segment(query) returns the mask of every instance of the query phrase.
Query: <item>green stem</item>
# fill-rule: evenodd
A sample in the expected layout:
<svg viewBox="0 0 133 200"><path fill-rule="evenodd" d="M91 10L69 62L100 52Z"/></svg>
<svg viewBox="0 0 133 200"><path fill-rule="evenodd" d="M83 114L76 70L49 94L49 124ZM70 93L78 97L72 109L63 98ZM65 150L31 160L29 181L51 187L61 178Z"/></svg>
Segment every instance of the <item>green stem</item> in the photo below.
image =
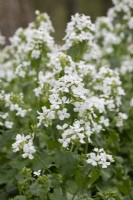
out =
<svg viewBox="0 0 133 200"><path fill-rule="evenodd" d="M81 183L75 192L72 198L72 200L74 200L77 194L81 187L82 183Z"/></svg>
<svg viewBox="0 0 133 200"><path fill-rule="evenodd" d="M66 187L64 183L61 185L62 192L65 197L66 197L67 192L66 191Z"/></svg>
<svg viewBox="0 0 133 200"><path fill-rule="evenodd" d="M74 152L76 152L79 148L81 144L78 144L75 149Z"/></svg>
<svg viewBox="0 0 133 200"><path fill-rule="evenodd" d="M71 152L72 152L74 147L74 142L71 146L70 151Z"/></svg>
<svg viewBox="0 0 133 200"><path fill-rule="evenodd" d="M37 156L35 156L37 159L43 166L51 175L53 175L51 171L50 171L42 160Z"/></svg>
<svg viewBox="0 0 133 200"><path fill-rule="evenodd" d="M77 194L81 187L84 182L85 178L83 180L75 192L72 198L72 200L74 200ZM91 172L90 170L86 176L87 177L90 173Z"/></svg>

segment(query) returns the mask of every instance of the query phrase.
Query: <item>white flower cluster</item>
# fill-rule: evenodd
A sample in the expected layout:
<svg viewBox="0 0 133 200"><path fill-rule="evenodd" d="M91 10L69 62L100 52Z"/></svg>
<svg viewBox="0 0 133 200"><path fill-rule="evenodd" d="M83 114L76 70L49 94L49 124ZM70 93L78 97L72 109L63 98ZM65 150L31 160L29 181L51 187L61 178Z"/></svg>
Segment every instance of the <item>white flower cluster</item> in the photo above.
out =
<svg viewBox="0 0 133 200"><path fill-rule="evenodd" d="M28 110L29 111L31 110L29 109L25 109L23 108L19 105L22 101L23 103L23 95L22 93L15 95L11 93L6 94L3 90L0 95L0 100L3 100L5 105L5 108L10 108L8 109L12 112L14 111L16 112L16 116L25 117L25 116ZM13 100L13 99L14 95L16 99L17 98L18 103L14 103Z"/></svg>
<svg viewBox="0 0 133 200"><path fill-rule="evenodd" d="M115 6L119 6L120 3L124 5L130 7L128 8L133 8L133 1L131 0L112 0Z"/></svg>
<svg viewBox="0 0 133 200"><path fill-rule="evenodd" d="M54 31L50 20L48 15L45 13L41 14L37 11L37 16L35 22L29 24L29 26L25 29L20 28L16 31L15 35L11 38L10 39L11 44L4 49L3 50L1 55L0 56L0 77L4 78L9 81L20 76L21 78L25 78L25 76L34 76L37 72L38 71L34 69L40 67L36 64L35 60L39 60L41 62L48 53L54 51L56 48L53 38L50 34L50 33ZM41 57L42 54L45 55L44 57Z"/></svg>
<svg viewBox="0 0 133 200"><path fill-rule="evenodd" d="M95 25L93 24L92 23L89 16L81 15L77 13L77 14L74 15L76 16L72 16L71 20L72 21L68 23L66 31L66 37L65 35L64 40L66 41L66 45L65 43L64 47L66 49L70 48L74 43L76 43L85 41L90 45L88 46L92 46L92 44L94 37Z"/></svg>
<svg viewBox="0 0 133 200"><path fill-rule="evenodd" d="M10 56L9 56L7 52L8 52L7 47L5 47L0 53L0 78L1 78L7 81L7 83L14 79L15 75L14 74L13 68L11 67L13 67L12 63L13 65L12 59L8 60Z"/></svg>
<svg viewBox="0 0 133 200"><path fill-rule="evenodd" d="M21 29L18 29L15 35L11 38L10 39L11 45L15 46L16 48L19 43L20 45L18 48L18 53L21 53L23 49L24 53L26 52L29 52L29 56L30 54L32 59L33 58L38 59L40 55L40 49L41 49L43 45L48 49L52 51L53 49L52 50L54 43L53 39L50 35L50 32L53 32L54 30L52 26L51 22L48 15L46 13L38 15L35 22L29 24L29 26L25 29L24 30L20 28ZM21 43L23 38L23 43Z"/></svg>
<svg viewBox="0 0 133 200"><path fill-rule="evenodd" d="M34 23L32 23L25 29L20 28L10 40L11 44L4 49L0 60L0 71L2 68L7 69L2 73L2 78L8 82L4 86L9 90L8 86L12 85L13 91L16 90L16 84L21 85L17 90L19 98L17 96L13 99L13 93L4 93L0 92L0 98L4 100L5 103L6 113L14 111L15 115L20 116L24 118L28 110L27 108L31 108L33 116L29 119L27 115L27 121L30 122L30 127L34 120L34 124L39 129L43 129L43 125L47 131L51 126L57 135L57 141L61 144L64 149L69 149L76 146L81 147L89 143L95 147L94 138L108 127L113 120L110 116L114 115L120 117L119 110L121 103L121 98L124 94L119 77L118 72L111 69L109 64L103 58L103 62L98 58L103 56L96 43L94 34L95 30L95 25L91 23L90 17L84 15L76 14L68 25L66 31L66 35L64 39L65 43L63 46L57 47L55 44L53 39L50 34L53 30L49 17L45 14L41 14L37 11L36 13L37 17ZM16 137L16 141L13 145L14 152L15 151L23 150L22 156L31 158L32 160L35 149L32 142L33 138L30 135L26 136L18 134ZM114 35L112 21L104 20L105 29L99 37L96 35L97 40L102 37L105 39L104 46L111 48L121 42L121 38L119 39L118 35ZM98 161L98 164L104 167L108 165L107 159L111 161L111 157L105 154L104 150L97 150L101 152L94 154L101 156ZM10 120L9 120L6 126L11 127ZM32 97L31 102L28 103L29 98L28 95ZM101 30L101 21L98 26L99 30ZM26 108L24 102L28 101ZM11 71L9 75L7 75L7 71ZM111 30L110 35L106 34ZM28 91L25 89L28 85ZM2 111L2 116L4 116L4 112ZM21 91L23 99L21 96Z"/></svg>
<svg viewBox="0 0 133 200"><path fill-rule="evenodd" d="M118 27L116 27L118 34L118 36L114 30L113 25L113 24L112 20L108 17L101 17L97 19L96 26L96 39L97 37L98 41L102 41L102 49L103 47L101 54L105 54L109 55L114 52L114 47L115 45L119 45L122 41L124 36L123 33L119 34L120 29L119 25Z"/></svg>
<svg viewBox="0 0 133 200"><path fill-rule="evenodd" d="M120 113L116 118L116 126L119 127L123 126L123 120L127 119L127 115L130 115L128 116L129 120L132 119L132 104L130 100L132 98L133 84L133 32L132 34L133 26L133 1L131 0L113 0L114 6L113 8L109 9L107 16L107 17L99 17L96 23L96 32L95 36L98 44L101 50L101 63L103 63L111 68L112 68L119 73L120 73L120 77L123 82L123 87L126 93L122 110L128 114ZM122 93L121 89L119 89L119 92ZM119 100L117 97L117 102L119 102Z"/></svg>
<svg viewBox="0 0 133 200"><path fill-rule="evenodd" d="M133 27L133 19L132 15L133 9L133 1L131 0L113 0L114 6L113 8L109 9L107 17L99 17L96 23L96 38L100 46L102 59L105 58L105 63L109 64L109 60L111 62L109 67L116 67L119 72L123 75L127 74L128 72L132 74L133 68L132 60L133 50L133 45L132 43L133 39L133 35L131 31ZM120 57L121 59L118 58Z"/></svg>
<svg viewBox="0 0 133 200"><path fill-rule="evenodd" d="M22 156L23 158L27 158L28 157L29 159L33 159L34 157L33 155L36 151L34 146L33 145L33 139L34 135L29 135L25 136L23 135L17 134L15 139L16 141L16 142L12 144L13 152L17 152L22 150L23 152Z"/></svg>
<svg viewBox="0 0 133 200"><path fill-rule="evenodd" d="M42 82L39 81L40 88L45 90L45 86L49 84L49 92L47 92L47 100L49 107L43 106L42 108L42 112L38 112L39 116L38 117L39 120L38 127L42 125L41 124L47 127L53 123L55 119L60 121L59 122L56 127L61 135L61 137L58 141L65 147L69 148L70 144L77 142L83 144L87 141L91 142L91 138L90 138L93 133L100 133L100 131L109 126L109 120L106 114L107 110L110 111L119 110L119 106L121 105L121 97L124 93L117 73L107 67L102 67L98 70L95 65L89 65L84 62L76 63L72 61L71 57L61 52L57 52L56 54L50 54L50 61L48 64L49 70L51 70L51 74L41 74ZM89 81L85 86L84 80L85 76ZM39 78L40 81L40 75Z"/></svg>
<svg viewBox="0 0 133 200"><path fill-rule="evenodd" d="M6 127L7 129L11 129L12 128L14 123L12 122L10 118L9 113L4 110L6 109L3 109L3 106L0 112L0 127ZM2 89L0 92L0 101L1 103L4 102L5 98L5 93ZM2 82L1 80L0 83Z"/></svg>
<svg viewBox="0 0 133 200"><path fill-rule="evenodd" d="M87 155L87 163L88 163L94 166L98 166L98 165L102 167L102 168L106 168L112 163L110 162L114 162L114 160L111 155L104 153L106 152L102 149L94 148L93 152L92 152L88 154Z"/></svg>
<svg viewBox="0 0 133 200"><path fill-rule="evenodd" d="M31 111L24 102L23 99L24 98L22 93L19 94L7 93L3 90L1 90L0 93L0 101L1 105L0 118L0 126L2 127L6 127L8 129L12 129L15 121L16 120L20 118L24 118L25 117L27 113Z"/></svg>
<svg viewBox="0 0 133 200"><path fill-rule="evenodd" d="M15 73L17 75L23 78L25 78L26 74L26 71L29 66L30 66L30 62L25 62L27 61L24 62L18 66L17 67ZM31 75L31 72L30 73Z"/></svg>
<svg viewBox="0 0 133 200"><path fill-rule="evenodd" d="M62 133L63 131L62 135L62 139L58 139L59 142L63 144L61 145L66 148L67 147L69 146L70 142L73 143L77 140L77 142L82 143L80 144L85 144L86 142L86 138L90 143L91 141L90 137L92 133L92 131L90 129L90 123L88 123L82 120L79 121L75 121L72 126L71 124L68 128L68 124L64 124L63 126L57 125L57 129L61 131Z"/></svg>

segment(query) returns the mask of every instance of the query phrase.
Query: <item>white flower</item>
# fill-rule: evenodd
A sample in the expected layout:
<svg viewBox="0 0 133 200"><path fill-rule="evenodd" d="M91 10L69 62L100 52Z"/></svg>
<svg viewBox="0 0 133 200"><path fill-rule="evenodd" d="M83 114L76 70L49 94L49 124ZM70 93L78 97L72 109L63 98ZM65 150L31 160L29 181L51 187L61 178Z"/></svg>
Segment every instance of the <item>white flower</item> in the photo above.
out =
<svg viewBox="0 0 133 200"><path fill-rule="evenodd" d="M98 165L97 161L99 161L99 159L96 154L96 153L93 152L89 154L90 157L87 161L87 163L89 163L93 165L93 166L97 166Z"/></svg>
<svg viewBox="0 0 133 200"><path fill-rule="evenodd" d="M41 174L41 170L37 170L39 171L35 171L33 172L34 176L40 176Z"/></svg>
<svg viewBox="0 0 133 200"><path fill-rule="evenodd" d="M39 97L40 94L42 94L42 87L38 87L33 90L35 92L35 96Z"/></svg>
<svg viewBox="0 0 133 200"><path fill-rule="evenodd" d="M5 127L11 129L13 125L13 122L5 121Z"/></svg>
<svg viewBox="0 0 133 200"><path fill-rule="evenodd" d="M0 114L0 116L2 119L6 119L9 115L8 113L3 113L5 114Z"/></svg>
<svg viewBox="0 0 133 200"><path fill-rule="evenodd" d="M102 126L99 124L95 122L93 122L93 126L92 130L95 134L95 132L98 133L102 130Z"/></svg>
<svg viewBox="0 0 133 200"><path fill-rule="evenodd" d="M127 119L128 117L126 113L123 113L119 112L119 116L123 119Z"/></svg>
<svg viewBox="0 0 133 200"><path fill-rule="evenodd" d="M126 113L122 113L120 112L119 111L118 116L116 119L116 126L118 127L122 127L123 125L123 121L127 119L128 117Z"/></svg>
<svg viewBox="0 0 133 200"><path fill-rule="evenodd" d="M40 50L33 50L31 56L33 58L38 59L39 58L41 53Z"/></svg>
<svg viewBox="0 0 133 200"><path fill-rule="evenodd" d="M65 123L63 126L58 125L55 127L59 130L63 130L67 128L68 126L69 125Z"/></svg>
<svg viewBox="0 0 133 200"><path fill-rule="evenodd" d="M71 116L69 115L71 114L67 113L67 109L65 108L62 109L64 110L60 110L57 112L60 120L64 120L65 118L69 118Z"/></svg>
<svg viewBox="0 0 133 200"><path fill-rule="evenodd" d="M16 142L12 144L13 152L17 152L18 151L22 148L21 145L21 144L27 140L28 139L30 139L30 135L25 137L24 135L17 134L15 139L16 141Z"/></svg>
<svg viewBox="0 0 133 200"><path fill-rule="evenodd" d="M16 116L17 115L23 117L25 116L27 111L26 110L19 107L17 110Z"/></svg>
<svg viewBox="0 0 133 200"><path fill-rule="evenodd" d="M29 140L27 144L26 142L23 146L23 151L24 153L22 155L23 158L29 157L29 159L33 159L34 158L33 153L37 152L36 151L34 146L33 145L32 140Z"/></svg>
<svg viewBox="0 0 133 200"><path fill-rule="evenodd" d="M70 138L63 137L65 138L59 139L58 140L61 144L62 142L62 146L66 148L66 146L67 148L71 140Z"/></svg>
<svg viewBox="0 0 133 200"><path fill-rule="evenodd" d="M37 9L35 12L36 15L39 15L40 13L39 9L38 11Z"/></svg>
<svg viewBox="0 0 133 200"><path fill-rule="evenodd" d="M43 113L37 112L39 115L37 118L39 119L39 123L36 125L39 127L45 118Z"/></svg>
<svg viewBox="0 0 133 200"><path fill-rule="evenodd" d="M104 124L105 127L108 127L109 125L109 119L107 119L103 116L100 117L100 121L103 125Z"/></svg>
<svg viewBox="0 0 133 200"><path fill-rule="evenodd" d="M10 109L11 111L18 110L19 109L19 105L17 104L11 104Z"/></svg>
<svg viewBox="0 0 133 200"><path fill-rule="evenodd" d="M47 127L55 117L55 111L51 110L53 109L48 109L44 106L42 107L43 113L39 112L36 112L40 115L37 117L39 119L39 123L36 125L39 126L43 123L45 127L46 126ZM44 120L44 124L43 122Z"/></svg>

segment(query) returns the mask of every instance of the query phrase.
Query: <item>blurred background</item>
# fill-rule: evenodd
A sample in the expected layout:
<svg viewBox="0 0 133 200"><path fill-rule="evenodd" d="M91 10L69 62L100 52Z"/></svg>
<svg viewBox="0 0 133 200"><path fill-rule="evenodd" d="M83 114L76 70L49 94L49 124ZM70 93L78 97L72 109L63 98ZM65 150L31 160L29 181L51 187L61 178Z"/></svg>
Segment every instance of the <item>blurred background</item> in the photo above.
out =
<svg viewBox="0 0 133 200"><path fill-rule="evenodd" d="M91 16L92 21L94 22L97 16L105 16L108 9L108 8L112 7L112 0L0 0L0 29L1 33L7 37L8 37L12 36L17 28L20 27L25 27L27 26L29 22L33 21L35 17L35 10L39 10L42 12L47 12L50 17L52 21L53 25L55 29L55 33L54 36L57 43L61 43L61 41L64 36L66 25L68 21L70 21L72 15L78 12L79 13L83 13L83 14Z"/></svg>

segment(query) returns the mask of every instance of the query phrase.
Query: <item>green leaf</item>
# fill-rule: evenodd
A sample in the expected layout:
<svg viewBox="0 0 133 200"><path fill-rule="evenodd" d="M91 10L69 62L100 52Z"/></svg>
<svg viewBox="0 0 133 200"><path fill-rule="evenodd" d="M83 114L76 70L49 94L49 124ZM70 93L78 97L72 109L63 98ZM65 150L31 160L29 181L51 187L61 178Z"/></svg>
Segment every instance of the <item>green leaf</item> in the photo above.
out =
<svg viewBox="0 0 133 200"><path fill-rule="evenodd" d="M49 199L52 200L67 200L67 198L65 196L64 197L60 188L56 188L52 194L49 194Z"/></svg>
<svg viewBox="0 0 133 200"><path fill-rule="evenodd" d="M131 187L131 183L129 177L125 177L127 178L123 178L123 179L120 183L119 182L117 186L121 193L123 193L125 195L129 195L129 194Z"/></svg>
<svg viewBox="0 0 133 200"><path fill-rule="evenodd" d="M24 195L19 195L14 198L9 200L27 200L26 196Z"/></svg>
<svg viewBox="0 0 133 200"><path fill-rule="evenodd" d="M30 190L32 194L39 197L40 195L41 189L43 187L36 182L34 183L30 186ZM47 193L47 192L46 191L46 193Z"/></svg>
<svg viewBox="0 0 133 200"><path fill-rule="evenodd" d="M70 152L66 152L56 151L55 154L55 162L57 166L63 175L68 178L73 176L75 174L78 162L77 156L74 153Z"/></svg>

